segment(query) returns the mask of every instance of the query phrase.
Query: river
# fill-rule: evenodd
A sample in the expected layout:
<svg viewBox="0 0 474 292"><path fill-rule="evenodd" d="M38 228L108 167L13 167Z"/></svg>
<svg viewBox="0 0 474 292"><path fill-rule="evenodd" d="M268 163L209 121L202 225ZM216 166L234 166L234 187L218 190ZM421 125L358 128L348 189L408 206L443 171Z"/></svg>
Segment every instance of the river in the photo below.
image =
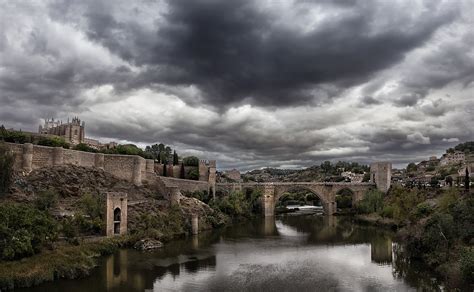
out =
<svg viewBox="0 0 474 292"><path fill-rule="evenodd" d="M93 271L90 277L76 280L60 280L24 290L37 292L114 291L299 291L414 291L419 290L436 291L439 287L434 278L422 268L409 263L401 254L402 247L392 240L393 234L389 231L373 227L362 226L351 222L350 218L330 216L289 214L272 218L261 218L215 231L203 233L197 236L171 242L161 249L153 252L141 252L127 249L121 250L113 255L100 259L100 266Z"/></svg>

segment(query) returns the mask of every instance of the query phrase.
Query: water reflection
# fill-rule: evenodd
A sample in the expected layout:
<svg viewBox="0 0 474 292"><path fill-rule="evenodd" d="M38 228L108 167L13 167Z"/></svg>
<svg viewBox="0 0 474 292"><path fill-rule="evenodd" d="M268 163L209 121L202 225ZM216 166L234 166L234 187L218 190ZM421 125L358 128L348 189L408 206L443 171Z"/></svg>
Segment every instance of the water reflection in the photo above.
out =
<svg viewBox="0 0 474 292"><path fill-rule="evenodd" d="M377 291L381 290L400 291L414 291L418 288L436 290L437 284L429 279L429 274L424 271L425 276L416 280L420 273L414 273L411 264L405 261L398 245L392 242L392 234L387 231L356 225L349 218L316 216L297 216L290 215L279 217L268 217L234 226L217 232L205 233L182 240L170 243L156 252L144 253L131 250L123 250L105 259L89 278L69 281L64 280L46 284L30 290L51 292L60 291L217 291L292 291L296 290L309 291ZM415 267L421 271L422 267Z"/></svg>

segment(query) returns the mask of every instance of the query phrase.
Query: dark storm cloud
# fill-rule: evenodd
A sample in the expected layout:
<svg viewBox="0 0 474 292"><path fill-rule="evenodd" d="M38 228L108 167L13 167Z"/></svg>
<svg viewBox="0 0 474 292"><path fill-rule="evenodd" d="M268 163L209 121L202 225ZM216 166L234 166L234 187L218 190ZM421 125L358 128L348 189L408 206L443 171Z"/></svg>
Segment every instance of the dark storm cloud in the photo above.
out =
<svg viewBox="0 0 474 292"><path fill-rule="evenodd" d="M472 86L474 78L472 51L473 30L469 28L468 1L359 1L355 0L287 1L210 0L130 1L75 1L47 0L35 2L13 1L1 3L0 17L5 25L0 28L0 125L36 131L40 118L50 116L64 119L77 114L87 123L86 134L104 140L124 140L142 144L161 142L175 146L182 153L195 154L204 158L216 158L221 168L236 167L244 169L281 165L308 166L327 159L367 162L382 158L403 163L452 146L445 141L472 140Z"/></svg>
<svg viewBox="0 0 474 292"><path fill-rule="evenodd" d="M397 11L385 11L393 17L392 28L371 34L371 23L379 21L381 16L376 14L376 5L360 5L341 8L335 8L328 2L303 4L325 8L350 10L323 22L307 32L303 32L276 24L279 16L257 8L256 2L247 0L221 1L214 0L194 1L173 0L168 2L168 9L154 31L142 27L134 21L122 22L117 20L106 10L92 6L85 14L88 21L88 36L137 66L147 66L138 79L130 81L129 86L148 86L154 83L173 85L196 85L203 91L206 102L219 106L237 103L245 99L259 105L296 105L319 99L312 91L322 84L329 83L346 86L367 80L372 74L397 62L408 52L426 41L438 27L451 21L456 14L452 11L441 13L423 14L418 18L410 20L410 29L395 29L399 26L403 26L406 19L396 17ZM346 0L338 4L347 4Z"/></svg>
<svg viewBox="0 0 474 292"><path fill-rule="evenodd" d="M382 102L378 100L371 96L365 96L360 98L360 103L362 106L365 105L378 105L382 104Z"/></svg>
<svg viewBox="0 0 474 292"><path fill-rule="evenodd" d="M394 103L395 106L404 107L408 107L415 106L424 96L424 95L417 93L411 93L402 96L398 99L395 100Z"/></svg>

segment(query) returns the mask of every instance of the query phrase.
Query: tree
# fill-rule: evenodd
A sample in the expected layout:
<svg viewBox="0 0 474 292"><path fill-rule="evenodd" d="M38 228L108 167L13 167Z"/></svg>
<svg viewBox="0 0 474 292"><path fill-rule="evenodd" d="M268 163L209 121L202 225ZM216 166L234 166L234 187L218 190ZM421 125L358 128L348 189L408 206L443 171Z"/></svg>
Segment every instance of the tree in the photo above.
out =
<svg viewBox="0 0 474 292"><path fill-rule="evenodd" d="M181 163L180 176L180 178L185 179L185 168L184 163Z"/></svg>
<svg viewBox="0 0 474 292"><path fill-rule="evenodd" d="M163 176L166 177L167 175L167 164L166 160L163 164Z"/></svg>
<svg viewBox="0 0 474 292"><path fill-rule="evenodd" d="M0 145L0 195L5 193L8 191L11 184L13 175L13 171L14 157L11 151L2 143Z"/></svg>
<svg viewBox="0 0 474 292"><path fill-rule="evenodd" d="M451 187L453 186L453 178L451 176L447 176L445 179L446 183Z"/></svg>
<svg viewBox="0 0 474 292"><path fill-rule="evenodd" d="M413 172L417 171L417 167L415 163L409 163L407 167L407 172Z"/></svg>
<svg viewBox="0 0 474 292"><path fill-rule="evenodd" d="M190 157L185 157L183 160L184 165L187 166L199 166L199 159L197 157L193 156L188 156Z"/></svg>
<svg viewBox="0 0 474 292"><path fill-rule="evenodd" d="M179 158L177 153L176 152L175 150L173 153L173 165L178 165L179 161Z"/></svg>
<svg viewBox="0 0 474 292"><path fill-rule="evenodd" d="M465 189L468 191L470 187L469 171L467 166L466 165L465 176L465 180L464 185L465 183Z"/></svg>

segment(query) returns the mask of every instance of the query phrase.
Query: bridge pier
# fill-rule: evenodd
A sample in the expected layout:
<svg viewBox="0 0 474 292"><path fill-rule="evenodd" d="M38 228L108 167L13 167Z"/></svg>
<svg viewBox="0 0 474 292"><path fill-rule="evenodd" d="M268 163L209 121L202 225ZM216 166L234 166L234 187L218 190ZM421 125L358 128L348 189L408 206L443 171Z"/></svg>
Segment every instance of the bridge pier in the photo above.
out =
<svg viewBox="0 0 474 292"><path fill-rule="evenodd" d="M265 185L263 191L262 201L263 205L263 215L266 217L275 215L275 189L273 185Z"/></svg>

